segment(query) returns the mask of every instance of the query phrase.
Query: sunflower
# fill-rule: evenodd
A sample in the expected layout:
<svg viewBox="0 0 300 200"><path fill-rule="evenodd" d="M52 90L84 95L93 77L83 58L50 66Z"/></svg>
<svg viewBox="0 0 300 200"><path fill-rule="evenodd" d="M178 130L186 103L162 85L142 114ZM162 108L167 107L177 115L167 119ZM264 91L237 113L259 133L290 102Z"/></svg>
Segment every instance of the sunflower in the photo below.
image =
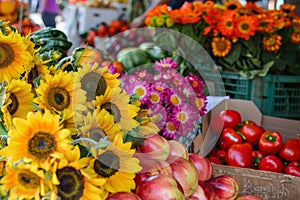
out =
<svg viewBox="0 0 300 200"><path fill-rule="evenodd" d="M114 121L114 117L104 110L104 109L99 112L94 111L92 114L88 113L86 117L84 119L84 125L80 128L81 136L82 137L87 137L92 139L97 142L102 138L109 136L108 138L109 138L112 142L116 134L123 134L123 133L120 129L120 127L115 124Z"/></svg>
<svg viewBox="0 0 300 200"><path fill-rule="evenodd" d="M256 29L257 31L258 25L257 18L254 16L248 16L244 15L246 16L238 16L236 19L236 36L244 39L249 40L250 36L256 35L255 34Z"/></svg>
<svg viewBox="0 0 300 200"><path fill-rule="evenodd" d="M74 79L75 79L71 73L61 71L53 76L51 75L47 75L44 80L41 81L41 83L36 90L38 96L33 101L38 104L42 109L47 109L51 111L61 112L66 109L81 110L85 109L84 105L85 99L84 91L77 87L76 87Z"/></svg>
<svg viewBox="0 0 300 200"><path fill-rule="evenodd" d="M271 52L272 51L277 51L279 50L281 45L282 45L282 41L281 43L282 37L280 35L276 34L271 34L271 35L264 37L262 41L263 44L263 48L266 49L266 50Z"/></svg>
<svg viewBox="0 0 300 200"><path fill-rule="evenodd" d="M30 165L27 165L23 163L19 163L19 164L13 167L9 167L5 176L0 181L2 185L2 190L9 190L9 199L41 199L51 187L50 183L45 180L44 172Z"/></svg>
<svg viewBox="0 0 300 200"><path fill-rule="evenodd" d="M300 32L293 32L290 36L290 40L295 44L300 44Z"/></svg>
<svg viewBox="0 0 300 200"><path fill-rule="evenodd" d="M55 169L55 173L52 179L57 187L56 192L54 195L66 200L102 200L107 198L108 194L104 189L103 186L106 182L105 178L95 176L95 173L90 173L90 171L84 169L89 165L89 161L93 158L88 157L80 158L80 151L78 146L74 146L76 147L66 155L67 162L61 162L57 165L57 169Z"/></svg>
<svg viewBox="0 0 300 200"><path fill-rule="evenodd" d="M63 128L69 129L72 135L76 135L78 134L77 129L80 124L81 124L82 118L78 112L74 111L70 109L65 109L61 114L61 116L60 123ZM78 113L78 117L76 117L76 114ZM77 120L73 119L76 118Z"/></svg>
<svg viewBox="0 0 300 200"><path fill-rule="evenodd" d="M230 52L231 48L231 44L230 40L224 37L214 37L211 44L212 46L212 51L214 56L223 57L224 57Z"/></svg>
<svg viewBox="0 0 300 200"><path fill-rule="evenodd" d="M122 134L117 134L113 142L104 149L92 149L92 153L95 159L90 160L89 166L84 170L88 173L93 173L97 174L97 177L101 177L106 179L106 183L104 185L105 190L111 193L113 193L121 191L125 191L129 192L136 187L134 179L136 173L140 171L142 168L139 164L139 159L133 157L136 150L132 148L132 142L125 142L124 144Z"/></svg>
<svg viewBox="0 0 300 200"><path fill-rule="evenodd" d="M293 17L292 24L293 30L296 32L300 32L300 17L295 17L294 19Z"/></svg>
<svg viewBox="0 0 300 200"><path fill-rule="evenodd" d="M233 35L234 29L234 18L236 14L236 11L228 10L227 10L223 12L219 19L220 20L216 27L218 32L225 36L230 37Z"/></svg>
<svg viewBox="0 0 300 200"><path fill-rule="evenodd" d="M27 46L25 42L24 43L24 38L19 34L15 32L12 32L7 35L3 35L3 34L0 30L0 82L5 81L9 82L13 79L19 79L21 76L25 71L25 66L27 66L32 59L32 55L27 50Z"/></svg>
<svg viewBox="0 0 300 200"><path fill-rule="evenodd" d="M49 169L50 165L49 159L53 157L58 158L63 158L73 147L70 143L70 131L67 129L62 129L60 125L59 116L51 114L47 109L44 114L39 112L33 113L34 112L29 112L26 119L20 118L14 118L13 121L14 129L10 129L8 133L9 138L7 142L8 145L0 151L0 155L7 157L8 164L11 164L17 161L23 160L27 162L31 162L35 166L37 165L45 169Z"/></svg>
<svg viewBox="0 0 300 200"><path fill-rule="evenodd" d="M28 71L24 78L25 81L26 79L29 83L33 84L34 80L39 76L40 76L41 74L42 78L51 73L50 72L48 69L47 64L50 60L45 61L37 55L36 54L33 58L34 66L30 69L32 70Z"/></svg>
<svg viewBox="0 0 300 200"><path fill-rule="evenodd" d="M12 120L15 116L16 117L26 118L27 113L35 110L35 108L32 103L33 99L34 99L34 95L31 91L31 85L27 83L28 82L22 80L14 79L9 84L6 89L6 98L4 104L1 108L2 114L3 112L4 122L6 128L10 129L12 125Z"/></svg>
<svg viewBox="0 0 300 200"><path fill-rule="evenodd" d="M120 88L118 87L117 87L113 89L109 88L108 87L104 95L98 96L97 95L95 103L96 107L96 112L100 113L103 109L107 112L114 117L114 123L118 124L120 126L122 130L127 131L125 130L130 130L138 126L138 122L133 118L137 116L137 112L139 111L139 107L135 105L129 104L130 96L126 94L126 92Z"/></svg>
<svg viewBox="0 0 300 200"><path fill-rule="evenodd" d="M90 102L95 99L96 96L104 95L105 92L108 86L109 87L113 88L120 85L120 81L118 79L119 74L113 74L109 73L107 67L104 67L100 68L98 63L94 63L92 66L88 64L82 66L82 68L79 68L77 77L76 78L76 84L78 84L80 88L86 92L86 99L89 103Z"/></svg>

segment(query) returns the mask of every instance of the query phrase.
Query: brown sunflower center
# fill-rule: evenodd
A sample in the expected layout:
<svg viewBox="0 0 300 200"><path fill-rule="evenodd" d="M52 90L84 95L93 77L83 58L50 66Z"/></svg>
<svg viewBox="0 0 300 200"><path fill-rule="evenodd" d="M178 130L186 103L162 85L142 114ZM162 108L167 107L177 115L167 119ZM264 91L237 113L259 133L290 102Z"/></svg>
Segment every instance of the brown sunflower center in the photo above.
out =
<svg viewBox="0 0 300 200"><path fill-rule="evenodd" d="M10 96L11 102L12 100L11 104L8 105L8 110L11 115L12 115L18 110L19 104L18 100L15 94L11 93Z"/></svg>
<svg viewBox="0 0 300 200"><path fill-rule="evenodd" d="M80 199L83 195L84 187L84 181L83 177L80 172L75 169L71 167L66 167L61 169L57 170L56 174L60 183L58 186L58 197L59 195L62 200L76 200Z"/></svg>
<svg viewBox="0 0 300 200"><path fill-rule="evenodd" d="M46 132L37 132L29 141L28 146L28 150L30 153L32 155L37 158L37 159L42 160L46 159L49 155L55 151L57 147L56 141L54 137L54 136Z"/></svg>
<svg viewBox="0 0 300 200"><path fill-rule="evenodd" d="M48 101L49 105L59 111L61 111L68 107L70 103L70 96L67 90L63 88L59 87L53 87L55 88L51 88L48 94Z"/></svg>
<svg viewBox="0 0 300 200"><path fill-rule="evenodd" d="M107 178L115 174L120 168L120 158L112 152L110 151L106 151L106 152L98 156L94 163L94 169L96 173L105 178Z"/></svg>
<svg viewBox="0 0 300 200"><path fill-rule="evenodd" d="M28 81L29 83L33 83L33 80L38 77L39 73L36 66L34 67L33 67L29 73L28 77Z"/></svg>
<svg viewBox="0 0 300 200"><path fill-rule="evenodd" d="M116 123L120 122L121 118L121 113L118 107L118 106L111 102L107 102L101 105L101 109L104 109L114 117L114 122Z"/></svg>
<svg viewBox="0 0 300 200"><path fill-rule="evenodd" d="M227 46L226 43L227 42L222 41L218 41L216 44L217 49L220 51L225 51Z"/></svg>
<svg viewBox="0 0 300 200"><path fill-rule="evenodd" d="M95 99L95 96L105 95L104 94L107 88L107 84L105 78L99 74L95 72L91 72L89 73L88 73L82 78L81 83L81 89L82 89L87 92L86 97L87 95L87 101L89 101L89 102Z"/></svg>
<svg viewBox="0 0 300 200"><path fill-rule="evenodd" d="M24 187L24 188L31 189L35 189L39 187L40 183L40 178L34 173L28 170L24 169L25 170L21 170L21 172L19 172L17 177L18 183Z"/></svg>
<svg viewBox="0 0 300 200"><path fill-rule="evenodd" d="M98 141L102 138L106 136L106 135L102 128L98 127L93 127L95 128L91 128L90 131L90 135L91 139L95 140L93 141Z"/></svg>
<svg viewBox="0 0 300 200"><path fill-rule="evenodd" d="M11 63L13 63L15 55L14 51L10 45L4 43L0 43L0 68L4 68L8 67Z"/></svg>

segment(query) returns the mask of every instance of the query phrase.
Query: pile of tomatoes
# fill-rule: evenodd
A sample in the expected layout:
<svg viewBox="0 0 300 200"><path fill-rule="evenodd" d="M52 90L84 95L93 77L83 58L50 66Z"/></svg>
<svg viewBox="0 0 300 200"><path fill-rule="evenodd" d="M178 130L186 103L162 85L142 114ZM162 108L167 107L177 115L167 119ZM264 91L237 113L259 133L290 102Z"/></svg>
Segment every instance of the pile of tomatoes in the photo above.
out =
<svg viewBox="0 0 300 200"><path fill-rule="evenodd" d="M100 24L95 28L91 29L87 34L86 39L87 44L91 46L94 46L94 39L96 36L102 38L112 36L121 32L123 32L129 29L130 28L128 22L124 20L118 19L112 19L109 24L105 23L104 22Z"/></svg>
<svg viewBox="0 0 300 200"><path fill-rule="evenodd" d="M266 130L261 126L250 120L252 119L242 121L240 113L237 111L228 109L222 111L212 118L210 124L211 130L217 133L221 133L216 146L207 157L212 163L228 165L237 167L248 168L288 174L300 177L300 138L290 138L285 141L283 140L282 133L270 130Z"/></svg>

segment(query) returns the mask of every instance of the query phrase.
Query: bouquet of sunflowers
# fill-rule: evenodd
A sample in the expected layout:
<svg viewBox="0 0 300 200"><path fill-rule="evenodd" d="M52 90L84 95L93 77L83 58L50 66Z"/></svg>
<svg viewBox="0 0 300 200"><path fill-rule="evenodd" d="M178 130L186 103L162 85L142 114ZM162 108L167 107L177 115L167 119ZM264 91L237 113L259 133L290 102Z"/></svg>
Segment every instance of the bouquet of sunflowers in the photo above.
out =
<svg viewBox="0 0 300 200"><path fill-rule="evenodd" d="M148 26L155 27L164 27L178 31L189 36L201 44L208 52L218 66L222 66L227 70L239 72L242 76L250 78L257 76L264 76L269 73L274 74L280 74L295 75L299 74L300 68L299 62L300 50L300 17L294 13L295 5L283 4L279 10L265 10L254 3L248 2L243 6L238 0L227 0L222 4L218 4L208 0L204 3L197 1L192 3L186 2L180 8L172 10L166 5L158 5L148 12L145 22Z"/></svg>
<svg viewBox="0 0 300 200"><path fill-rule="evenodd" d="M133 138L150 133L157 133L158 129L140 109L140 100L130 97L120 86L119 73L109 73L108 65L102 65L98 62L102 59L93 49L86 47L78 48L71 57L71 59L60 59L64 63L53 64L43 56L40 56L40 49L32 41L30 35L22 36L11 26L7 22L2 22L0 32L0 96L1 120L0 127L1 140L0 161L1 165L0 194L1 198L18 199L106 199L109 193L114 193L120 191L132 191L135 187L134 176L141 168L138 158L133 157L135 151ZM129 134L133 137L125 137Z"/></svg>

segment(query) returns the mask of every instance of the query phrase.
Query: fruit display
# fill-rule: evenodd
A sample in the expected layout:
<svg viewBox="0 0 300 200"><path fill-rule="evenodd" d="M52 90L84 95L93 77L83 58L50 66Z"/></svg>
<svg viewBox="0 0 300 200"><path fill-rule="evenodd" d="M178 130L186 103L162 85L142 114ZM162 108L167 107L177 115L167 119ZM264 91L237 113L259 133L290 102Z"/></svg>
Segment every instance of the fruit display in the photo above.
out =
<svg viewBox="0 0 300 200"><path fill-rule="evenodd" d="M33 20L28 17L24 17L22 20L21 24L20 21L18 20L14 23L11 25L14 27L23 35L31 34L32 33L39 30L41 27L37 24L33 22ZM20 26L21 25L21 30L19 30Z"/></svg>
<svg viewBox="0 0 300 200"><path fill-rule="evenodd" d="M211 127L213 131L221 134L215 147L208 156L208 159L215 164L221 164L244 168L249 168L273 172L282 173L299 176L300 168L300 146L299 139L294 138L290 138L285 141L283 139L283 133L265 129L261 126L257 124L251 119L242 121L240 114L237 110L224 110L216 114L211 120Z"/></svg>
<svg viewBox="0 0 300 200"><path fill-rule="evenodd" d="M103 22L96 27L87 32L86 39L87 44L91 46L95 46L95 41L94 43L95 37L98 37L103 38L112 36L125 31L129 29L129 25L126 21L118 19L113 19L115 20L111 20L109 24Z"/></svg>

